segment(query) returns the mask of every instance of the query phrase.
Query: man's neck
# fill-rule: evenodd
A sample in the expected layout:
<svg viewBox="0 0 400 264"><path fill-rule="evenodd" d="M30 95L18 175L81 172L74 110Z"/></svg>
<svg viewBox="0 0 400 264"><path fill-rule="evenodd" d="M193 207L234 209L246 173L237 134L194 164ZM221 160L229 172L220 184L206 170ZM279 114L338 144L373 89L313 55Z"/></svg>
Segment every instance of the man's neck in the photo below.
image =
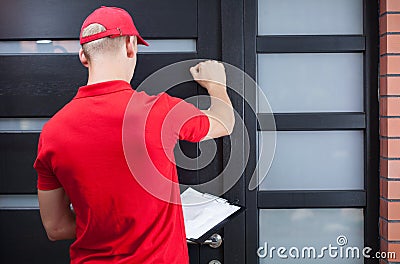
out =
<svg viewBox="0 0 400 264"><path fill-rule="evenodd" d="M89 67L89 73L87 85L103 82L117 80L122 80L127 82L130 83L131 79L131 77L127 76L126 71L127 70L122 67L122 64L118 63L111 63L107 62L107 63L96 62L96 64Z"/></svg>

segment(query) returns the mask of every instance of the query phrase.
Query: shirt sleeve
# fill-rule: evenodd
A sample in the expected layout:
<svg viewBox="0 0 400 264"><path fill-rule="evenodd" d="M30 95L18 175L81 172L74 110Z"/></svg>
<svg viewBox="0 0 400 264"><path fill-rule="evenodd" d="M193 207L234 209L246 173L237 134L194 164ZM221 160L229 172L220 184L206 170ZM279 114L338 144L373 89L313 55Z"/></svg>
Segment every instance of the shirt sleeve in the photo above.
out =
<svg viewBox="0 0 400 264"><path fill-rule="evenodd" d="M163 94L163 96L167 102L168 110L166 117L165 122L169 123L169 127L171 127L172 131L180 140L184 140L192 142L198 142L202 140L208 133L210 124L207 116L203 112L193 105L184 101L182 99L170 96L167 94Z"/></svg>
<svg viewBox="0 0 400 264"><path fill-rule="evenodd" d="M43 143L43 134L40 135L38 146L38 154L33 166L37 172L38 176L37 184L37 188L40 190L53 190L62 187L62 186L55 175L54 174L50 164L48 155L46 151L46 149Z"/></svg>

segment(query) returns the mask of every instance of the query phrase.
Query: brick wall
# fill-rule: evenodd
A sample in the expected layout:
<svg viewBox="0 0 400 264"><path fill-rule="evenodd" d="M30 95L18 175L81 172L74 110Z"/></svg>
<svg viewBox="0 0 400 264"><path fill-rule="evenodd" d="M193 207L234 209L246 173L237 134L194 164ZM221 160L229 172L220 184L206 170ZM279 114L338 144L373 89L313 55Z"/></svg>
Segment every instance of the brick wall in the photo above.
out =
<svg viewBox="0 0 400 264"><path fill-rule="evenodd" d="M380 263L400 263L400 0L380 0L380 117L381 152L380 169L380 173L381 177L380 182L380 223L381 251L387 251L396 252L396 258L383 261Z"/></svg>

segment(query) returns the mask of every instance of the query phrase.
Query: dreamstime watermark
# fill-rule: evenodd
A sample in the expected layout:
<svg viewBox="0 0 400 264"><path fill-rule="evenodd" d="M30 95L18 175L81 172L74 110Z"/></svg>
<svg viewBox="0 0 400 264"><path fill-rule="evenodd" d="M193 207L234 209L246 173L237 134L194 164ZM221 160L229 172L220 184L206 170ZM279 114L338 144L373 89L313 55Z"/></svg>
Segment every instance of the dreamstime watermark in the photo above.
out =
<svg viewBox="0 0 400 264"><path fill-rule="evenodd" d="M211 193L216 196L221 196L235 185L244 174L250 155L250 140L247 128L243 119L245 106L257 119L256 101L254 96L245 96L246 93L258 96L257 101L263 105L264 118L262 123L270 132L263 136L263 141L258 143L260 151L248 186L249 190L254 190L267 174L274 156L276 143L276 130L274 117L269 103L266 97L255 81L248 74L236 67L227 63L223 63L227 77L227 86L233 95L236 102L241 102L239 114L234 108L235 126L231 135L229 153L224 152L224 157L229 157L224 162L224 169L217 175L213 175L211 180L197 184L180 184L164 176L159 165L153 162L154 158L145 147L147 143L145 134L152 108L157 102L156 100L146 103L144 107L140 107L137 103L147 99L141 92L143 91L150 95L161 94L180 84L193 81L189 68L203 61L203 58L183 61L166 66L147 77L137 88L126 108L122 131L123 149L128 166L136 180L146 191L161 200L171 203L180 203L179 195L176 190L191 187L203 192ZM171 120L182 125L192 116L188 115L181 120L172 120L180 115L174 115L174 111L182 113L179 102L167 115L160 131L164 154L179 167L190 171L196 171L205 167L212 163L215 158L218 149L213 139L200 143L200 155L195 158L187 157L178 146L173 154L169 145ZM203 95L187 97L184 101L197 105L206 105L210 97ZM137 139L143 140L142 144L137 144ZM258 166L261 160L262 166Z"/></svg>
<svg viewBox="0 0 400 264"><path fill-rule="evenodd" d="M354 246L348 246L348 241L347 237L343 235L339 235L336 240L336 244L331 244L317 248L313 246L295 247L282 247L284 246L277 247L273 246L269 247L268 243L266 242L257 249L257 256L260 258L268 258L272 259L276 258L285 259L321 259L325 258L340 259L358 259L362 258L371 259L396 259L396 252L376 252L374 253L372 248L367 246L368 247L361 248Z"/></svg>

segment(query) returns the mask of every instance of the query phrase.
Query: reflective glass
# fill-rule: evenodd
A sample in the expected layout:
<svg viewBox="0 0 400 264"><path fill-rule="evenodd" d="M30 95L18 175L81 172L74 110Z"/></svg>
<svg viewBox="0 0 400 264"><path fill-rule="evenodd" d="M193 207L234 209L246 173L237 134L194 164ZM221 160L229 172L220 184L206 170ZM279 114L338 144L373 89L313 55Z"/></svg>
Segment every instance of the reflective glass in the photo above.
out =
<svg viewBox="0 0 400 264"><path fill-rule="evenodd" d="M363 34L363 0L258 0L258 35L323 35L346 34Z"/></svg>
<svg viewBox="0 0 400 264"><path fill-rule="evenodd" d="M344 263L348 264L363 263L362 251L364 246L363 235L364 237L364 230L363 209L340 208L338 209L263 209L259 211L259 247L257 250L260 264L275 263L296 263L307 264L311 263L328 264ZM285 249L278 249L281 247Z"/></svg>
<svg viewBox="0 0 400 264"><path fill-rule="evenodd" d="M363 112L363 57L362 53L301 53L299 54L258 54L258 82L262 90L269 102L273 112L278 113L303 112ZM264 102L259 100L259 112L263 112L268 111Z"/></svg>
<svg viewBox="0 0 400 264"><path fill-rule="evenodd" d="M277 131L277 137L275 155L270 168L266 176L259 187L260 190L349 190L364 189L364 140L362 131ZM268 151L262 148L268 147L268 144L263 144L262 140L268 136L270 132L264 131L259 133L261 151ZM264 163L260 160L260 176L264 175L268 168L264 167Z"/></svg>

